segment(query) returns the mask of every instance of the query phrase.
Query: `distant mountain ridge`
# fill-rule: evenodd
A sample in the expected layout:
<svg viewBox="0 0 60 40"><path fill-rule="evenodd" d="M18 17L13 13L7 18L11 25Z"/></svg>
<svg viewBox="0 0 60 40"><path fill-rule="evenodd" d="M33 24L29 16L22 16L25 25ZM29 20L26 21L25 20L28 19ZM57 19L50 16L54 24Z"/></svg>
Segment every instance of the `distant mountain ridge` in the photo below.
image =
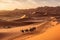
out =
<svg viewBox="0 0 60 40"><path fill-rule="evenodd" d="M6 20L10 20L13 19L11 20L15 19L14 20L21 17L21 16L26 15L26 18L35 17L48 16L60 16L60 6L54 7L50 7L47 6L43 7L38 7L34 9L33 8L31 9L16 9L11 11L7 11L3 10L5 11L0 11L0 19Z"/></svg>

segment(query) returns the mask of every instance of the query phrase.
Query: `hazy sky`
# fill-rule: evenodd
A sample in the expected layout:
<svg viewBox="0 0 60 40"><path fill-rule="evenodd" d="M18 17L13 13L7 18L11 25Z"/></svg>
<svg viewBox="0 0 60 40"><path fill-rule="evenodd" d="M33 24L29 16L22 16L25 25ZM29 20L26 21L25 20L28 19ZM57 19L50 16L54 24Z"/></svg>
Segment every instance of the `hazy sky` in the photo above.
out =
<svg viewBox="0 0 60 40"><path fill-rule="evenodd" d="M0 10L7 10L8 9L9 10L17 8L22 9L30 8L34 8L40 6L60 6L60 0L0 0Z"/></svg>

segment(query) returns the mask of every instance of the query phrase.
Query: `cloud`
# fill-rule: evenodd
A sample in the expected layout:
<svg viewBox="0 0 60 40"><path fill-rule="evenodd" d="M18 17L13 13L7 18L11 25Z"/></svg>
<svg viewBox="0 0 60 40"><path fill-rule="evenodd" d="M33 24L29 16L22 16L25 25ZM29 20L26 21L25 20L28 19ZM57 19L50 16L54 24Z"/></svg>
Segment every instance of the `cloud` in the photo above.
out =
<svg viewBox="0 0 60 40"><path fill-rule="evenodd" d="M43 6L60 6L60 0L34 0L38 5Z"/></svg>
<svg viewBox="0 0 60 40"><path fill-rule="evenodd" d="M19 8L23 9L28 8L32 8L40 6L60 6L60 0L0 0L0 9L4 9L2 8L7 9L12 9Z"/></svg>
<svg viewBox="0 0 60 40"><path fill-rule="evenodd" d="M60 6L60 0L14 0L25 4L29 4L28 5L30 4L38 6Z"/></svg>
<svg viewBox="0 0 60 40"><path fill-rule="evenodd" d="M15 0L13 1L23 2L27 2L29 0Z"/></svg>
<svg viewBox="0 0 60 40"><path fill-rule="evenodd" d="M0 0L0 9L12 9L19 8L21 9L32 8L39 6L32 1L33 0L25 0L27 1L21 0Z"/></svg>

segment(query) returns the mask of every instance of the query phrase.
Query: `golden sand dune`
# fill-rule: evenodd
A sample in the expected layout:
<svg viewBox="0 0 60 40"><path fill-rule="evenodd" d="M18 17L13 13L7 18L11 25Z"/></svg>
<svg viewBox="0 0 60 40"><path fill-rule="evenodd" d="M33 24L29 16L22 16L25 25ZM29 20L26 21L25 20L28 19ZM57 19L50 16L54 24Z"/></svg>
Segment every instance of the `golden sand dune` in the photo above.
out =
<svg viewBox="0 0 60 40"><path fill-rule="evenodd" d="M37 36L32 37L26 40L60 40L60 24L57 25L53 27L48 29L45 33L37 35Z"/></svg>
<svg viewBox="0 0 60 40"><path fill-rule="evenodd" d="M6 40L10 38L13 38L17 36L22 35L23 37L24 35L22 35L23 34L21 31L22 29L29 29L33 27L37 27L43 24L45 24L46 22L40 24L40 23L35 23L35 24L28 25L23 27L23 26L21 27L10 28L10 29L0 29L0 33L4 33L4 34L6 33L11 36L8 36L9 38L7 38ZM5 40L6 37L2 39ZM13 33L10 35L10 33ZM14 36L13 34L15 34ZM7 36L7 35L6 36Z"/></svg>
<svg viewBox="0 0 60 40"><path fill-rule="evenodd" d="M33 34L35 35L31 34L33 35L31 36L19 37L13 40L21 40L19 39L24 40L60 40L60 24L57 24L57 22L50 22L54 24L51 24L55 26L53 26L50 28L49 28L43 33ZM36 32L35 31L35 33L36 33Z"/></svg>
<svg viewBox="0 0 60 40"><path fill-rule="evenodd" d="M59 28L60 24L57 25L57 22L52 22L51 20L51 25L52 23L51 27L46 30L46 27L45 29L46 31L42 33L39 32L38 35L35 31L36 34L32 34L32 36L30 35L28 36L15 38L14 40L21 40L19 39L24 40L60 40L60 26ZM55 26L52 26L53 25ZM40 30L39 29L39 31L40 31Z"/></svg>
<svg viewBox="0 0 60 40"><path fill-rule="evenodd" d="M0 40L60 40L60 26L59 28L60 24L56 24L59 22L54 21L56 22L50 21L46 22L48 21L41 23L37 23L29 25L23 26L25 27L21 26L23 27L18 27L7 29L0 29ZM36 27L36 30L32 32L28 31L30 32L24 32L24 33L20 31L23 30L24 30L32 28L32 27Z"/></svg>

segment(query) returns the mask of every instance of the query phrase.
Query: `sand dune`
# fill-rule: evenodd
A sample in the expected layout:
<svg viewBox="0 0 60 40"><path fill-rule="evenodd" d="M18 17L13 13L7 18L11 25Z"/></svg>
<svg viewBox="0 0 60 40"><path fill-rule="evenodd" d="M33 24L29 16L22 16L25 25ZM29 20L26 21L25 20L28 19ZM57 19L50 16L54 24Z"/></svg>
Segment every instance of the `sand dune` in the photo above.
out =
<svg viewBox="0 0 60 40"><path fill-rule="evenodd" d="M50 22L52 23L56 23L51 25L54 25L54 28L53 26L50 28L49 28L43 33L42 34L40 33L34 35L32 34L34 36L30 37L32 36L27 36L26 38L26 35L24 39L24 37L19 37L13 40L21 40L19 39L28 40L60 40L60 24L58 24L55 22ZM57 25L56 26L56 24L57 24Z"/></svg>
<svg viewBox="0 0 60 40"><path fill-rule="evenodd" d="M60 24L58 25L56 25L56 26L49 29L44 33L42 34L40 34L31 38L27 39L28 40L60 40Z"/></svg>
<svg viewBox="0 0 60 40"><path fill-rule="evenodd" d="M7 29L0 29L0 40L60 40L60 26L59 28L60 24L56 24L59 22L55 21L55 23L52 19L52 21L46 21L41 23L37 23L33 24L20 27L18 27ZM36 30L32 32L22 33L21 30L29 29L33 27L36 27Z"/></svg>
<svg viewBox="0 0 60 40"><path fill-rule="evenodd" d="M9 36L7 38L6 37L2 39L5 40L5 39L7 40L8 39L13 37L13 38L17 36L22 35L23 37L24 35L22 35L23 33L19 31L23 29L28 29L33 27L37 27L39 26L46 23L46 22L43 22L43 23L35 23L35 24L28 25L23 27L15 27L15 28L10 28L10 29L0 29L0 33L4 33L7 36L5 33L6 33L11 36ZM12 34L11 34L12 33ZM11 35L10 34L11 34ZM14 35L13 35L14 34ZM29 34L28 35L29 35Z"/></svg>

